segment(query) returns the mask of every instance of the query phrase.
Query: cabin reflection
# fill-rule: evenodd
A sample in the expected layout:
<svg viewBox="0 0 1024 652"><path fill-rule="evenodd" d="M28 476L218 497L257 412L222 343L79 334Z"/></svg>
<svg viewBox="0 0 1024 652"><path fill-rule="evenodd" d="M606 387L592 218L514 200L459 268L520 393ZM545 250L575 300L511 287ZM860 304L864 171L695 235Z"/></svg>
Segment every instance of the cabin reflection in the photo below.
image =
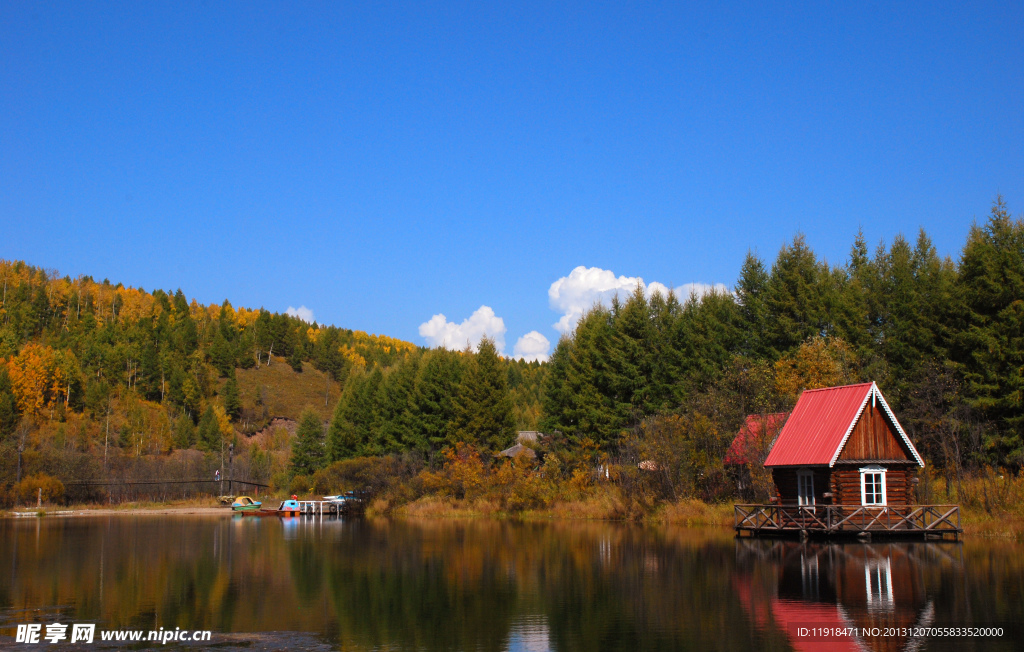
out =
<svg viewBox="0 0 1024 652"><path fill-rule="evenodd" d="M899 543L872 544L864 543L824 544L778 540L736 539L736 574L733 579L733 586L754 628L762 633L782 634L796 650L875 650L889 652L918 649L924 642L908 635L911 628L931 626L935 608L925 590L924 569L941 557L955 564L959 544ZM799 635L799 627L851 628L852 636L829 640Z"/></svg>

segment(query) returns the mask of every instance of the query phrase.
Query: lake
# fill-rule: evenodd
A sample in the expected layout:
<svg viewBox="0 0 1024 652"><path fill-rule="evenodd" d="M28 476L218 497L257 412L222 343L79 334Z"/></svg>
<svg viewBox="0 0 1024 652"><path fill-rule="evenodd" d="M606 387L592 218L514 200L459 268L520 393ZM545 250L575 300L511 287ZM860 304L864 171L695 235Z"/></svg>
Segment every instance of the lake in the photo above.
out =
<svg viewBox="0 0 1024 652"><path fill-rule="evenodd" d="M13 646L18 624L92 623L100 630L211 630L211 643L225 649L608 650L1002 650L1021 649L1024 633L1024 545L1001 541L968 539L965 543L825 543L734 539L731 530L642 527L602 522L409 521L165 516L0 519L0 646ZM950 636L954 628L978 627L973 637ZM88 650L125 645L97 641ZM24 649L58 648L44 642Z"/></svg>

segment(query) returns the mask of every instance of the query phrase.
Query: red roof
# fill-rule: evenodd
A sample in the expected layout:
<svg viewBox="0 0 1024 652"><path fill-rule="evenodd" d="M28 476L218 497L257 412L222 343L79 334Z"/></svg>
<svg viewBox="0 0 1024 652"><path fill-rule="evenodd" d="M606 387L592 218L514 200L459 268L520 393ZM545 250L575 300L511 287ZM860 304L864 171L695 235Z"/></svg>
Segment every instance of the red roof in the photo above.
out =
<svg viewBox="0 0 1024 652"><path fill-rule="evenodd" d="M745 422L734 439L724 459L724 465L742 465L748 463L748 454L750 446L755 443L762 435L762 426L766 426L769 435L775 436L790 413L755 414L747 416Z"/></svg>
<svg viewBox="0 0 1024 652"><path fill-rule="evenodd" d="M796 405L765 462L765 467L784 466L833 466L852 429L871 396L879 401L906 445L919 465L923 467L923 462L877 388L872 382L845 386L803 391Z"/></svg>

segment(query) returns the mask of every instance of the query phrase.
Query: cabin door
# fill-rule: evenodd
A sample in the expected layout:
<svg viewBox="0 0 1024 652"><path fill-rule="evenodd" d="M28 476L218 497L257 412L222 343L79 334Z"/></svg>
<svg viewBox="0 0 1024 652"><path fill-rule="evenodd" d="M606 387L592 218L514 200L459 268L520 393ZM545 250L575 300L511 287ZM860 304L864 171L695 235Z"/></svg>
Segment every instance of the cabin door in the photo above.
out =
<svg viewBox="0 0 1024 652"><path fill-rule="evenodd" d="M813 473L809 471L800 471L797 473L798 487L798 504L801 506L813 506L815 503L815 499L813 481Z"/></svg>

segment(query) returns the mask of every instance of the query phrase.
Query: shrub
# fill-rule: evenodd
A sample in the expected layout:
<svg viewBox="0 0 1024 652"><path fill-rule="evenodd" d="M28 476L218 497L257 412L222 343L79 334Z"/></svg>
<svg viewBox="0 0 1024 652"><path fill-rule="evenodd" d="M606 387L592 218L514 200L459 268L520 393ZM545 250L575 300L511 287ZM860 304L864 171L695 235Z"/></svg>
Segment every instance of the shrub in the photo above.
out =
<svg viewBox="0 0 1024 652"><path fill-rule="evenodd" d="M486 468L479 452L473 447L460 442L453 448L444 450L445 461L439 472L423 471L420 475L425 491L462 499L467 498L472 499L481 496L487 489L487 481Z"/></svg>
<svg viewBox="0 0 1024 652"><path fill-rule="evenodd" d="M360 457L336 462L316 472L313 476L313 484L315 491L321 494L333 494L348 491L365 491L375 495L394 492L404 488L403 494L407 494L419 486L420 482L413 482L415 464L406 457L393 455L378 457Z"/></svg>
<svg viewBox="0 0 1024 652"><path fill-rule="evenodd" d="M288 493L294 495L307 495L315 492L315 485L313 477L305 475L296 475L290 479L288 486Z"/></svg>
<svg viewBox="0 0 1024 652"><path fill-rule="evenodd" d="M555 493L554 483L542 477L535 460L531 458L524 452L520 452L513 460L506 460L494 475L493 482L494 487L501 495L504 508L510 512L547 507Z"/></svg>
<svg viewBox="0 0 1024 652"><path fill-rule="evenodd" d="M41 493L42 500L46 502L53 502L63 498L65 490L64 485L57 479L43 473L37 473L24 479L14 487L14 491L21 501L27 503L37 500Z"/></svg>

